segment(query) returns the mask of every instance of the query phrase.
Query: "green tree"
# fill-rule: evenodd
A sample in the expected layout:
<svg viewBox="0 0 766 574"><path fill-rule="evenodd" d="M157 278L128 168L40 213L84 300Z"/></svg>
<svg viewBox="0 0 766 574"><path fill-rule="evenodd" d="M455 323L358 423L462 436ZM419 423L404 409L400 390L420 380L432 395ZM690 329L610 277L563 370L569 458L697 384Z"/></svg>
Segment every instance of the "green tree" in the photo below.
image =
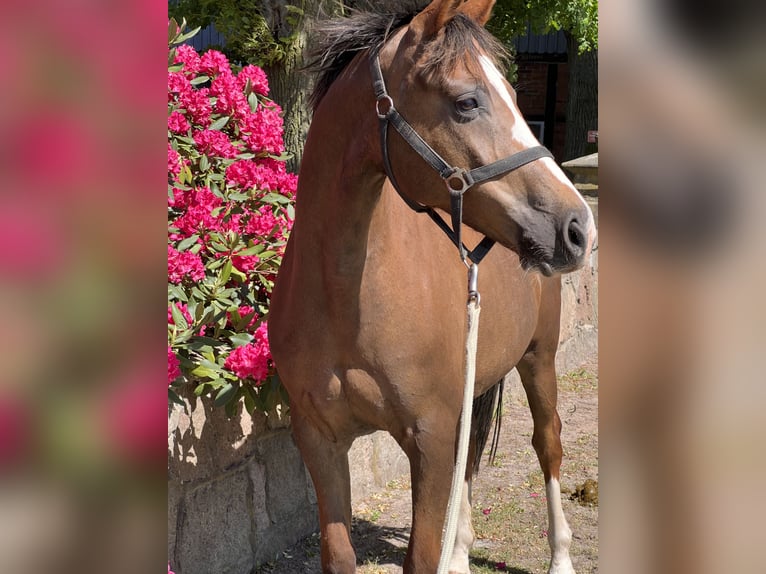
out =
<svg viewBox="0 0 766 574"><path fill-rule="evenodd" d="M598 128L598 78L597 74L598 54L598 0L498 0L488 27L500 38L509 44L513 37L524 34L528 22L535 33L544 33L554 30L563 30L567 39L569 71L569 94L567 108L566 136L564 160L584 155L587 150L587 131Z"/></svg>
<svg viewBox="0 0 766 574"><path fill-rule="evenodd" d="M185 18L191 27L198 26L206 27L212 21L225 39L226 45L220 48L232 61L244 64L250 63L262 66L268 74L272 99L282 106L284 113L284 139L286 150L294 156L288 161L288 168L292 171L298 170L310 119L310 112L307 99L312 87L310 75L302 72L304 50L312 21L320 14L331 15L339 13L344 4L338 0L177 0L169 5L169 13L178 20Z"/></svg>

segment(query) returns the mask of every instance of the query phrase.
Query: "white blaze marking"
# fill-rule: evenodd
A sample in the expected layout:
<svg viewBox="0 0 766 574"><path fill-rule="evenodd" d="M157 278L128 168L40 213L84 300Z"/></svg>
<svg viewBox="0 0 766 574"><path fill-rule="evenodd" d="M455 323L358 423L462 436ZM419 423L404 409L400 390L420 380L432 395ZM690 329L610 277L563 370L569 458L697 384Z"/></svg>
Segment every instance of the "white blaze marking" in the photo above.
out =
<svg viewBox="0 0 766 574"><path fill-rule="evenodd" d="M510 134L512 140L520 143L525 147L534 147L541 144L534 135L515 104L506 85L505 79L498 69L486 55L482 54L480 58L480 63L489 82L509 109L514 117L514 124ZM541 160L555 178L567 187L577 198L585 208L588 214L588 222L584 225L587 236L587 247L586 254L591 249L596 233L594 219L591 209L582 196L574 187L571 182L552 158L542 158Z"/></svg>
<svg viewBox="0 0 766 574"><path fill-rule="evenodd" d="M548 539L552 554L549 574L575 574L569 554L569 548L572 538L572 534L562 509L560 484L557 479L551 478L546 485L547 504L549 525L548 532Z"/></svg>

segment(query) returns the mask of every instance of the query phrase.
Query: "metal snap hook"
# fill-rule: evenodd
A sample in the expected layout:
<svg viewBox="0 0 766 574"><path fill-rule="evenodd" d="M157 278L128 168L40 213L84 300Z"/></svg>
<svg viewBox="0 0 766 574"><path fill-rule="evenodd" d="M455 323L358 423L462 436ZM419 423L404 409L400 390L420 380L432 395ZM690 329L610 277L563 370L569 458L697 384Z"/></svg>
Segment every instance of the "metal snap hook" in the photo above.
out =
<svg viewBox="0 0 766 574"><path fill-rule="evenodd" d="M468 302L475 301L477 305L480 305L480 295L478 291L478 265L474 263L468 266Z"/></svg>

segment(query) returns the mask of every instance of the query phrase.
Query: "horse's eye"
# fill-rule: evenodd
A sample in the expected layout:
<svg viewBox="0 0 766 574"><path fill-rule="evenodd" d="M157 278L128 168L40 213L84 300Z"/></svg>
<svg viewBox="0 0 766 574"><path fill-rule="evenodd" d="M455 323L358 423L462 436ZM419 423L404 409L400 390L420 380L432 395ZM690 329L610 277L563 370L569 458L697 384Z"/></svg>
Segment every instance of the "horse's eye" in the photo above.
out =
<svg viewBox="0 0 766 574"><path fill-rule="evenodd" d="M458 111L463 113L470 112L478 108L479 104L475 97L465 97L457 100L455 104Z"/></svg>

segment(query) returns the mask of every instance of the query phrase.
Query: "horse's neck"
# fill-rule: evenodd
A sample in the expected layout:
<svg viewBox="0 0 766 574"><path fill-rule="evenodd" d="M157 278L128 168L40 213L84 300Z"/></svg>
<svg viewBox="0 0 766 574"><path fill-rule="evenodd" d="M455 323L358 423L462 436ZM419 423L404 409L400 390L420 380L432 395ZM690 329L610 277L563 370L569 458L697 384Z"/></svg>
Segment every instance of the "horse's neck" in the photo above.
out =
<svg viewBox="0 0 766 574"><path fill-rule="evenodd" d="M312 253L310 259L303 258L303 264L314 267L311 272L320 274L324 281L337 281L339 288L344 278L353 282L358 280L365 263L369 230L372 220L379 207L382 187L385 179L377 157L377 124L372 97L369 105L360 109L359 102L343 96L342 84L330 90L315 116L303 155L299 185L295 233L296 246L303 254Z"/></svg>

